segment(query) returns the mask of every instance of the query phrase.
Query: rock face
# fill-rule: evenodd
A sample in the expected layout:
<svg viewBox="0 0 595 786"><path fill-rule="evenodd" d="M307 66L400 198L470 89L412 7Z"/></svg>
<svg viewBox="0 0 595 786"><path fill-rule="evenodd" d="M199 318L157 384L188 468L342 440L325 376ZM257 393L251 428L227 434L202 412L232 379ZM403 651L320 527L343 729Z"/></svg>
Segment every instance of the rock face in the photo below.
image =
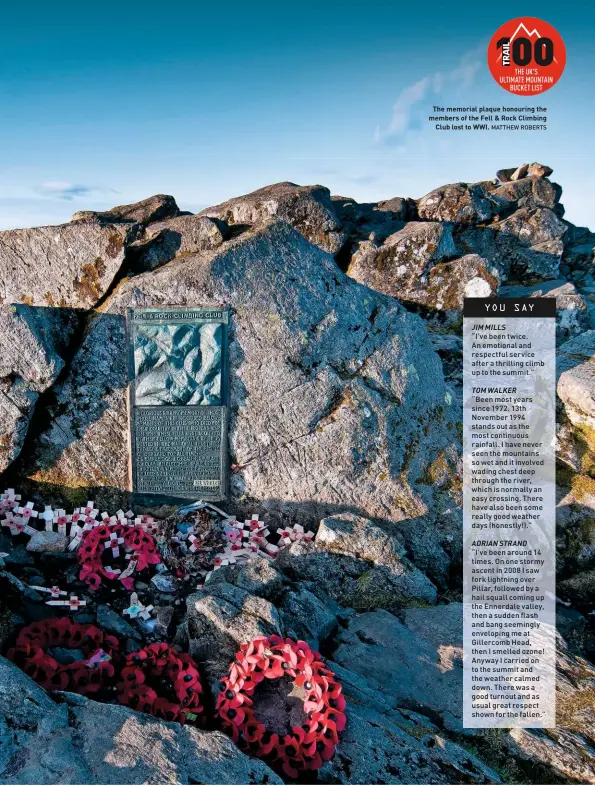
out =
<svg viewBox="0 0 595 786"><path fill-rule="evenodd" d="M364 678L372 688L391 700L392 706L405 707L429 716L439 716L442 726L453 731L462 731L462 608L459 603L432 609L408 609L405 625L386 611L365 613L353 619L341 637L333 658L342 666Z"/></svg>
<svg viewBox="0 0 595 786"><path fill-rule="evenodd" d="M388 716L363 707L348 707L350 720L333 759L325 764L320 773L320 780L329 783L395 783L418 784L465 783L477 784L502 782L497 773L464 748L444 738L437 727L425 718L411 713L394 711Z"/></svg>
<svg viewBox="0 0 595 786"><path fill-rule="evenodd" d="M35 481L52 483L69 488L83 488L80 505L88 487L118 487L118 493L127 486L128 460L125 442L127 431L127 414L123 395L126 382L125 326L123 317L112 315L99 315L93 321L64 381L54 389L57 401L48 429L43 431L35 442L36 453L39 457L37 465L31 468L31 476Z"/></svg>
<svg viewBox="0 0 595 786"><path fill-rule="evenodd" d="M269 186L202 211L199 215L220 219L232 226L242 225L257 226L276 218L287 222L301 233L311 243L332 254L338 253L347 236L343 230L332 207L329 190L322 186L298 186L292 183L285 182Z"/></svg>
<svg viewBox="0 0 595 786"><path fill-rule="evenodd" d="M9 662L0 658L0 724L4 744L0 750L0 773L5 784L49 783L78 784L120 784L161 783L165 784L218 783L234 784L282 783L281 779L262 762L247 757L221 732L204 732L134 712L124 707L102 704L71 694L56 694L64 703L56 703L30 679Z"/></svg>
<svg viewBox="0 0 595 786"><path fill-rule="evenodd" d="M123 488L127 485L124 313L126 306L227 302L233 310L230 350L231 384L230 461L239 467L232 477L232 497L262 500L269 510L291 510L296 514L319 515L337 509L358 511L367 516L398 520L427 512L434 489L420 481L426 466L455 441L449 423L449 400L438 359L431 349L420 319L410 315L391 299L364 289L341 274L333 260L285 224L276 223L232 241L220 251L185 258L130 280L117 291L105 312L95 318L63 384L56 391L58 406L50 427L39 439L34 477L45 482Z"/></svg>
<svg viewBox="0 0 595 786"><path fill-rule="evenodd" d="M78 322L71 311L27 306L5 306L0 307L0 471L4 471L7 467L20 453L39 394L49 389L65 366L65 358Z"/></svg>
<svg viewBox="0 0 595 786"><path fill-rule="evenodd" d="M59 226L5 231L0 233L0 298L3 303L21 303L38 306L55 306L88 309L96 304L107 291L123 263L126 244L134 239L136 225L73 223Z"/></svg>

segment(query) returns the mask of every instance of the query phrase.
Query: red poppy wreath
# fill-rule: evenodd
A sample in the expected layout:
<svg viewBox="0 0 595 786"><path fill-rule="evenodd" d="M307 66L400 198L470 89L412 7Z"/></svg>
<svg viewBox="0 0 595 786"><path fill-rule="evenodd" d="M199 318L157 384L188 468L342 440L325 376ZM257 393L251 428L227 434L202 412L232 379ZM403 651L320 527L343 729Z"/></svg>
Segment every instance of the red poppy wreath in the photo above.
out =
<svg viewBox="0 0 595 786"><path fill-rule="evenodd" d="M102 577L111 580L119 580L126 589L132 590L134 585L133 572L142 570L153 564L157 564L161 561L154 538L141 527L124 525L119 524L101 524L85 531L77 553L81 568L79 577L93 590L98 589L102 581ZM123 558L128 562L122 565L124 570L114 567L110 563Z"/></svg>
<svg viewBox="0 0 595 786"><path fill-rule="evenodd" d="M52 618L32 623L21 630L17 638L15 647L8 651L7 657L14 662L27 674L46 690L66 690L85 695L92 694L97 698L103 697L110 690L115 672L113 660L118 658L119 642L114 636L105 634L95 626L75 623L67 618L56 619ZM59 648L64 653L70 652L73 659L70 663L59 662L53 650ZM74 659L79 652L84 657Z"/></svg>
<svg viewBox="0 0 595 786"><path fill-rule="evenodd" d="M346 725L345 702L341 687L334 675L323 663L320 655L302 641L294 641L273 635L269 638L261 636L242 646L228 674L221 682L216 708L224 729L237 744L252 755L270 760L273 765L294 779L300 772L318 769L333 756L339 733ZM296 719L295 712L289 714L284 728L267 728L263 697L269 687L268 681L289 680L292 684L292 696L303 702L298 722L288 728L288 722Z"/></svg>
<svg viewBox="0 0 595 786"><path fill-rule="evenodd" d="M197 723L202 720L203 708L201 704L202 687L197 666L193 659L186 653L180 653L165 643L154 643L126 657L126 664L120 675L121 680L117 686L117 695L120 703L139 711L154 715L169 721Z"/></svg>

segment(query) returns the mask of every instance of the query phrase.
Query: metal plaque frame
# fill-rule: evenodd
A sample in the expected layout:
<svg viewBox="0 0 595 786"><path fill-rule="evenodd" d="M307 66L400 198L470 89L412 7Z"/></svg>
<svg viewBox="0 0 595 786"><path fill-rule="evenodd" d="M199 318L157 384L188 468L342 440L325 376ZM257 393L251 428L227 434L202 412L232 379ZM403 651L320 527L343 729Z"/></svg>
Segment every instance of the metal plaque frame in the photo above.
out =
<svg viewBox="0 0 595 786"><path fill-rule="evenodd" d="M134 494L152 497L221 500L227 496L228 474L228 341L229 309L225 307L169 307L128 309L126 323L129 385L128 393L130 458L130 481ZM135 351L137 332L140 326L166 326L187 325L195 327L206 324L220 324L222 329L220 360L220 391L218 404L138 403L137 388L139 382L135 364ZM195 348L195 344L188 346L188 350Z"/></svg>

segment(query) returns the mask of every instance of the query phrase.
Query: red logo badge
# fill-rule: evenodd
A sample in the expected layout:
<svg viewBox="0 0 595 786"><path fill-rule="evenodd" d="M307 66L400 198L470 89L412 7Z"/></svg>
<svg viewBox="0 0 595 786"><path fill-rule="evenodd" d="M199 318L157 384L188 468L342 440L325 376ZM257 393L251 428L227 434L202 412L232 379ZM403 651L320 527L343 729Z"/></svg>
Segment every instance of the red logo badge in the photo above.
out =
<svg viewBox="0 0 595 786"><path fill-rule="evenodd" d="M566 62L566 51L562 38L555 28L542 20L531 17L522 17L508 21L499 28L491 39L488 50L488 63L491 74L500 86L512 93L522 96L542 93L554 86L563 73Z"/></svg>

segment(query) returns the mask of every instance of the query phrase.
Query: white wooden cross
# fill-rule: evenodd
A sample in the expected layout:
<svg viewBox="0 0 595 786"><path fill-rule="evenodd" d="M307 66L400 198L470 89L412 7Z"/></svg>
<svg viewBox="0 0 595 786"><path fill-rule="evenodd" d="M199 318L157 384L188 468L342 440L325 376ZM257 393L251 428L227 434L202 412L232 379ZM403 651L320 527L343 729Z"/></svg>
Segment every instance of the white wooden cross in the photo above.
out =
<svg viewBox="0 0 595 786"><path fill-rule="evenodd" d="M40 514L39 518L45 521L45 531L53 531L54 512L51 506L45 505L43 513Z"/></svg>
<svg viewBox="0 0 595 786"><path fill-rule="evenodd" d="M120 556L119 545L124 543L124 537L118 537L117 533L111 533L108 540L104 542L104 548L106 549L111 548L113 557L116 558Z"/></svg>
<svg viewBox="0 0 595 786"><path fill-rule="evenodd" d="M25 519L36 518L39 516L38 512L34 510L34 502L27 502L25 506L21 506L16 508L16 512L20 515Z"/></svg>
<svg viewBox="0 0 595 786"><path fill-rule="evenodd" d="M250 519L244 522L244 528L247 528L252 531L257 531L264 528L264 521L259 520L258 514L253 513Z"/></svg>
<svg viewBox="0 0 595 786"><path fill-rule="evenodd" d="M95 519L99 513L99 510L94 507L94 501L88 501L86 507L78 510L86 516L89 516Z"/></svg>
<svg viewBox="0 0 595 786"><path fill-rule="evenodd" d="M75 551L81 543L83 530L78 523L74 522L74 515L73 517L73 522L71 526L70 532L70 536L71 540L68 547L70 551Z"/></svg>
<svg viewBox="0 0 595 786"><path fill-rule="evenodd" d="M52 599L58 599L62 596L66 596L68 592L60 590L59 586L54 586L50 588L43 586L33 585L29 585L31 589L33 589L42 592L50 593Z"/></svg>
<svg viewBox="0 0 595 786"><path fill-rule="evenodd" d="M10 505L16 505L17 501L21 501L21 495L15 494L15 489L7 489L0 497L1 501Z"/></svg>
<svg viewBox="0 0 595 786"><path fill-rule="evenodd" d="M57 606L68 606L71 611L76 611L82 606L86 606L86 600L81 600L75 595L71 595L69 599L65 600L54 600L46 601L46 605Z"/></svg>
<svg viewBox="0 0 595 786"><path fill-rule="evenodd" d="M67 533L67 525L70 517L67 516L65 510L61 509L54 512L54 521L57 525L59 534L66 535Z"/></svg>
<svg viewBox="0 0 595 786"><path fill-rule="evenodd" d="M2 523L2 527L8 527L12 536L16 536L23 533L32 536L38 531L29 526L26 520L19 516L15 516L12 512L6 514L6 518Z"/></svg>

